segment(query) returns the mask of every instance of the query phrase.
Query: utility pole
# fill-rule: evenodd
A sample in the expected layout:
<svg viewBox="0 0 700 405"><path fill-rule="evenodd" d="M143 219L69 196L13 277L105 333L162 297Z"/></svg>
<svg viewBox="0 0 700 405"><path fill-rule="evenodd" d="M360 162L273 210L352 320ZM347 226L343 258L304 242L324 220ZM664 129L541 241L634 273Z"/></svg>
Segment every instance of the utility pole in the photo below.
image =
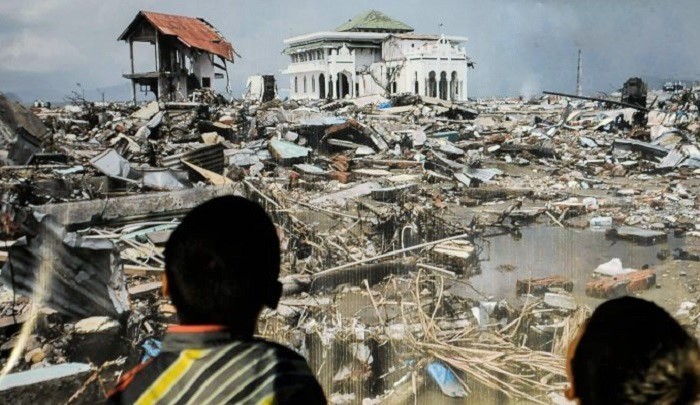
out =
<svg viewBox="0 0 700 405"><path fill-rule="evenodd" d="M578 52L578 59L577 80L577 85L576 92L577 96L582 96L582 66L581 49L579 49Z"/></svg>

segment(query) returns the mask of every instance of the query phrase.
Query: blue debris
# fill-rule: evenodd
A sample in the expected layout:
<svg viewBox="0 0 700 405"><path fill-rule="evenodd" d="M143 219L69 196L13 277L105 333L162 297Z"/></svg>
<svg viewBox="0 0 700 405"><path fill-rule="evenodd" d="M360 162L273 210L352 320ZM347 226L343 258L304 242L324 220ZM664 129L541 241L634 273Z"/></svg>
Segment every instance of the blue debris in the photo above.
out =
<svg viewBox="0 0 700 405"><path fill-rule="evenodd" d="M310 148L303 147L293 143L284 140L272 139L269 144L270 152L276 159L281 161L286 160L301 159L307 157L307 156L311 150Z"/></svg>
<svg viewBox="0 0 700 405"><path fill-rule="evenodd" d="M386 102L379 103L377 106L378 109L383 109L392 108L393 106L391 102L390 101L386 101Z"/></svg>
<svg viewBox="0 0 700 405"><path fill-rule="evenodd" d="M459 132L455 131L443 131L441 132L437 132L427 135L431 138L434 138L445 139L452 143L459 141L460 136Z"/></svg>
<svg viewBox="0 0 700 405"><path fill-rule="evenodd" d="M154 338L148 338L143 342L142 347L144 353L141 359L142 363L152 358L156 357L161 351L162 346L162 342Z"/></svg>
<svg viewBox="0 0 700 405"><path fill-rule="evenodd" d="M303 119L300 121L300 125L305 126L330 126L344 124L348 120L341 117L330 116L328 117L308 119Z"/></svg>
<svg viewBox="0 0 700 405"><path fill-rule="evenodd" d="M459 380L453 370L442 362L436 360L431 362L425 367L428 374L438 385L443 393L448 396L455 398L459 398L466 397L468 394L463 384Z"/></svg>

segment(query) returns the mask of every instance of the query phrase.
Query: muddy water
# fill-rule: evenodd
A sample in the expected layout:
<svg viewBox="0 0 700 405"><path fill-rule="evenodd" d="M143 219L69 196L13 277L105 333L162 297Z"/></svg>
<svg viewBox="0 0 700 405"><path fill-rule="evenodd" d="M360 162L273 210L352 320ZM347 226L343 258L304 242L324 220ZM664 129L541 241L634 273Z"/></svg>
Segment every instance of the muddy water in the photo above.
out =
<svg viewBox="0 0 700 405"><path fill-rule="evenodd" d="M686 239L669 235L666 243L645 246L625 241L614 241L606 239L604 232L543 226L535 226L522 229L522 238L516 238L506 235L489 238L487 242L476 241L484 246L480 259L481 273L453 284L451 288L452 293L476 299L484 299L477 291L494 299L505 299L512 303L518 301L515 291L516 280L532 277L541 277L553 275L562 275L574 281L573 293L578 303L593 308L605 301L585 296L585 283L590 281L593 270L600 264L619 257L624 267L637 268L647 265L657 271L657 282L661 287L640 293L640 297L654 301L672 313L678 309L679 303L692 298L683 284L687 278L678 275L683 271L687 271L689 277L697 277L700 270L700 263L658 259L657 254L663 249L672 250L686 245ZM419 397L417 403L466 404L506 404L511 405L530 404L530 401L509 399L496 391L476 386L474 392L466 399L449 398L441 394L437 387L430 385Z"/></svg>
<svg viewBox="0 0 700 405"><path fill-rule="evenodd" d="M624 267L640 269L645 265L655 268L668 265L668 261L663 262L656 257L661 249L672 249L684 246L685 239L669 235L666 243L645 246L625 241L614 241L606 239L605 232L544 226L534 226L522 229L522 238L515 238L509 235L496 236L477 242L485 245L480 257L481 273L468 279L472 286L484 294L499 299L516 300L515 285L517 279L555 275L562 275L574 281L574 294L580 303L594 306L603 301L585 296L585 283L590 281L593 270L599 265L614 258L620 258ZM458 283L452 289L453 293L478 298L472 290L463 284ZM663 280L659 278L659 283L663 285Z"/></svg>

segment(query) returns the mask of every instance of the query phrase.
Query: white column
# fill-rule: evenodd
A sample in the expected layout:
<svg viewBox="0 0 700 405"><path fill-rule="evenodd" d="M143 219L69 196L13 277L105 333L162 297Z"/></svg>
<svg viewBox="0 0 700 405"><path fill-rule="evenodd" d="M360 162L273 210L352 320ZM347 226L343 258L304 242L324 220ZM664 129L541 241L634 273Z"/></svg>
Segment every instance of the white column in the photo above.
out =
<svg viewBox="0 0 700 405"><path fill-rule="evenodd" d="M463 81L461 82L462 88L461 98L463 101L467 101L468 98L467 87L468 74L466 73L465 72Z"/></svg>
<svg viewBox="0 0 700 405"><path fill-rule="evenodd" d="M338 99L339 97L338 98L337 80L335 75L333 75L332 77L331 75L332 89L332 99Z"/></svg>
<svg viewBox="0 0 700 405"><path fill-rule="evenodd" d="M422 64L422 62L417 70L416 68L417 76L418 77L414 76L414 77L417 82L418 80L418 95L424 96L423 92L424 90L424 83L423 76L424 74Z"/></svg>

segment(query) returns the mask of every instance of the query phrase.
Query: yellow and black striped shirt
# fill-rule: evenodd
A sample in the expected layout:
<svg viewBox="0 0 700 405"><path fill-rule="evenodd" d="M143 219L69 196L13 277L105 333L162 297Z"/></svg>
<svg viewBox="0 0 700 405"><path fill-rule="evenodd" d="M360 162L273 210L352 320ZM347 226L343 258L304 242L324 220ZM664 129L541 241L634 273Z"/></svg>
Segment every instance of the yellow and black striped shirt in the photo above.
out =
<svg viewBox="0 0 700 405"><path fill-rule="evenodd" d="M123 376L108 398L109 403L162 404L216 404L233 403L256 404L289 404L293 403L326 404L323 391L303 358L291 350L277 344L255 339L238 339L221 326L171 326L166 333L161 353L152 360L137 367Z"/></svg>

